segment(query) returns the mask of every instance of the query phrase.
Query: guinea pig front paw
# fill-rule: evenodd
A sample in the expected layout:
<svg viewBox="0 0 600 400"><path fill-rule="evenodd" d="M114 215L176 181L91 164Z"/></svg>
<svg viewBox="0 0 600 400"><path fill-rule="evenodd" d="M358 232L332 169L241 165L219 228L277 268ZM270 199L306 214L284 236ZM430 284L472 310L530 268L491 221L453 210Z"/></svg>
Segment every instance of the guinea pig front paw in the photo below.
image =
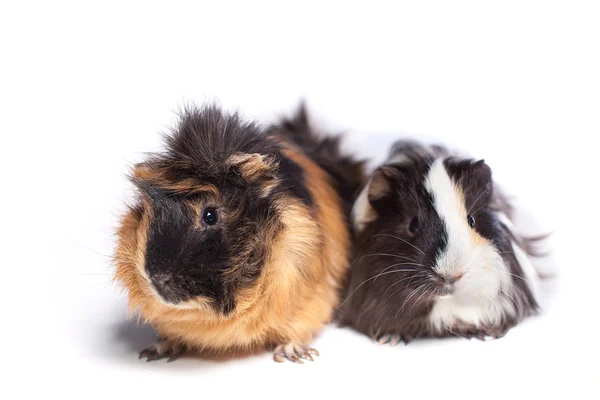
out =
<svg viewBox="0 0 600 400"><path fill-rule="evenodd" d="M403 341L406 346L412 339L412 337L407 335L393 334L379 334L377 335L371 335L372 339L380 345L390 344L391 346L395 346Z"/></svg>
<svg viewBox="0 0 600 400"><path fill-rule="evenodd" d="M301 364L305 363L301 359L307 359L314 362L312 355L319 356L319 352L315 349L309 347L305 345L301 345L294 342L283 345L279 345L275 348L274 353L274 361L283 363L286 359L295 363Z"/></svg>
<svg viewBox="0 0 600 400"><path fill-rule="evenodd" d="M462 336L468 339L472 339L474 338L479 340L484 341L492 340L501 338L506 335L508 329L503 329L496 327L484 327L479 329L474 329L466 331Z"/></svg>
<svg viewBox="0 0 600 400"><path fill-rule="evenodd" d="M141 351L139 355L139 359L146 358L147 362L169 357L166 362L171 362L175 360L182 354L186 351L186 347L179 343L172 341L168 339L160 339L159 342Z"/></svg>
<svg viewBox="0 0 600 400"><path fill-rule="evenodd" d="M379 345L383 345L390 344L391 346L395 346L402 341L401 336L397 334L383 334L378 337L374 338L377 342Z"/></svg>

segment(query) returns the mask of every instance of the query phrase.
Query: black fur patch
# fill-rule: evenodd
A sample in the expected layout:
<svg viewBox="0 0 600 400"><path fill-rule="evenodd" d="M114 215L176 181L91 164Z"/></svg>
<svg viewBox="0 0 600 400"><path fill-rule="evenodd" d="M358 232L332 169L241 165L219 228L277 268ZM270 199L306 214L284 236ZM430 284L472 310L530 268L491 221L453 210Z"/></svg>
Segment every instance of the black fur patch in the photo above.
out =
<svg viewBox="0 0 600 400"><path fill-rule="evenodd" d="M301 200L304 204L310 208L314 208L314 202L305 182L304 172L297 164L287 157L283 156L279 161L278 175L281 179L281 183L274 189L274 193L281 192L287 193Z"/></svg>
<svg viewBox="0 0 600 400"><path fill-rule="evenodd" d="M259 276L270 249L266 247L270 241L267 232L277 231L280 222L274 203L275 199L288 196L300 199L308 207L313 207L313 200L306 186L304 173L300 166L284 156L278 144L253 123L245 122L236 114L226 114L213 105L199 109L188 109L183 113L178 128L166 138L166 152L149 156L139 167L146 171L147 180L134 181L149 204L150 220L146 253L146 270L156 290L166 302L177 304L201 295L212 300L216 308L226 315L235 309L237 290L252 284ZM265 199L261 184L248 182L226 162L235 153L260 154L275 160L274 174L279 183ZM221 219L212 226L207 226L199 220L203 210L195 210L194 206L216 208ZM211 183L217 188L218 194L193 190Z"/></svg>
<svg viewBox="0 0 600 400"><path fill-rule="evenodd" d="M280 123L269 128L269 132L290 140L303 150L305 154L324 170L331 177L331 183L342 200L345 207L345 215L349 216L352 204L360 188L365 181L364 161L343 153L340 149L342 135L327 135L317 131L310 126L305 105L301 104L293 118L283 118Z"/></svg>
<svg viewBox="0 0 600 400"><path fill-rule="evenodd" d="M197 296L205 296L215 300L221 307L232 300L226 298L221 275L226 271L229 252L228 238L220 228L197 229L194 215L177 196L153 197L153 218L151 219L146 250L146 270L158 293L167 301L175 304Z"/></svg>

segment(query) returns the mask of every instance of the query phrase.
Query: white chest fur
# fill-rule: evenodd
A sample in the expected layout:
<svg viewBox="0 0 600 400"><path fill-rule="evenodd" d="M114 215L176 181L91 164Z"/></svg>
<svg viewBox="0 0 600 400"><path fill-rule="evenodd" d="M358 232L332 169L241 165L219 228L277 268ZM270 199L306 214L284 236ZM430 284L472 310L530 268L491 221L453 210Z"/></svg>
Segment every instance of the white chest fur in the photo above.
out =
<svg viewBox="0 0 600 400"><path fill-rule="evenodd" d="M430 322L433 328L438 331L442 331L446 329L452 330L453 327L459 324L466 324L480 327L481 325L494 324L500 321L503 315L507 313L514 314L514 307L507 301L511 301L499 296L493 300L485 296L471 297L464 299L459 296L452 295L437 299L430 315Z"/></svg>

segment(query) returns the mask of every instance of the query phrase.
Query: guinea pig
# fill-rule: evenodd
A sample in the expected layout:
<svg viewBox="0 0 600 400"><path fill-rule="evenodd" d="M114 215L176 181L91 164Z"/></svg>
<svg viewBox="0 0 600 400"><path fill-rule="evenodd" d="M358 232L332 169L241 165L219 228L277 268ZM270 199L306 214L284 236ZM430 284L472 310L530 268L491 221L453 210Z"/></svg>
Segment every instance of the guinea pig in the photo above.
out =
<svg viewBox="0 0 600 400"><path fill-rule="evenodd" d="M275 347L274 359L280 363L286 359L298 363L319 353L308 346L312 338L331 318L339 303L341 286L349 267L351 239L349 212L351 201L348 194L357 191L364 183L362 164L342 155L339 149L339 137L322 138L309 128L304 106L296 117L266 129L244 120L236 113L226 113L214 105L185 110L177 127L166 139L166 151L149 155L146 160L134 166L130 178L138 192L138 199L123 215L117 234L118 242L115 254L116 279L128 292L129 307L156 330L160 338L159 343L139 353L149 361L165 357L172 361L184 351L248 351Z"/></svg>
<svg viewBox="0 0 600 400"><path fill-rule="evenodd" d="M529 257L535 254L534 240L519 236L512 225L512 205L493 182L491 169L485 162L451 154L445 147L425 145L414 141L400 141L393 146L387 162L375 170L361 191L352 210L356 241L347 292L339 313L341 324L351 326L382 343L409 342L412 338L454 336L483 339L501 337L521 320L537 311L538 276Z"/></svg>

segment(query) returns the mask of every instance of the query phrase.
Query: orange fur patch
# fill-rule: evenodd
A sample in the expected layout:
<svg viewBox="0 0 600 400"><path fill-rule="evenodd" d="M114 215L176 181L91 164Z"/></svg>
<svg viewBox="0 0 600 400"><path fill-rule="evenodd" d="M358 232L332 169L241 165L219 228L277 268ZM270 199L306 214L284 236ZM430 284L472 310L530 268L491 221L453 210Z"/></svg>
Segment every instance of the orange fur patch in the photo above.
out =
<svg viewBox="0 0 600 400"><path fill-rule="evenodd" d="M263 176L268 173L272 174L276 167L276 162L266 155L257 154L235 153L227 159L226 164L230 166L238 167L243 178L250 182L254 182Z"/></svg>
<svg viewBox="0 0 600 400"><path fill-rule="evenodd" d="M211 184L198 184L197 180L190 179L178 180L174 183L169 177L166 172L160 169L153 168L149 168L147 164L142 163L135 166L132 173L133 178L140 181L144 181L161 188L180 194L208 193L217 196L219 192L215 186Z"/></svg>

